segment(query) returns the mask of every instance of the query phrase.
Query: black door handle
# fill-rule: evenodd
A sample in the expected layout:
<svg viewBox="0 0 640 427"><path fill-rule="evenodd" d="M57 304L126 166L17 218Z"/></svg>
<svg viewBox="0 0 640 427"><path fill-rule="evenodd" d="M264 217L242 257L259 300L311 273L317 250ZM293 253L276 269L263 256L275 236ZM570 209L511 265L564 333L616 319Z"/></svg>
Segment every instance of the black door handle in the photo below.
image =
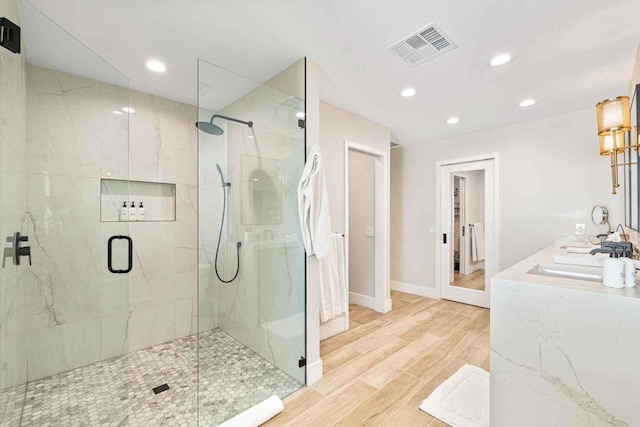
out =
<svg viewBox="0 0 640 427"><path fill-rule="evenodd" d="M443 233L443 244L447 244L447 234L445 233Z"/></svg>
<svg viewBox="0 0 640 427"><path fill-rule="evenodd" d="M124 274L128 273L132 270L133 264L133 244L132 240L129 236L121 235L117 235L109 238L108 243L108 260L107 258L108 265L108 269L111 273L118 274ZM114 240L127 240L128 244L128 264L127 269L123 270L117 270L113 269L112 262L112 245Z"/></svg>

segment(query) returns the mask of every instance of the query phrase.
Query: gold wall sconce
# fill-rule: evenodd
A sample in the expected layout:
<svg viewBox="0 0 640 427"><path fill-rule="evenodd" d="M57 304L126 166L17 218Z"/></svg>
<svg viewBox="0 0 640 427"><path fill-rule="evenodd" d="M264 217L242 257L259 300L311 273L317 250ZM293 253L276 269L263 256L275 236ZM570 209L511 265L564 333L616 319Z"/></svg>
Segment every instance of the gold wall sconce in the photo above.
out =
<svg viewBox="0 0 640 427"><path fill-rule="evenodd" d="M619 186L618 173L619 166L625 166L635 164L636 162L618 163L618 155L629 149L633 148L638 149L638 142L634 139L630 145L625 145L625 134L631 130L630 98L625 96L604 100L596 105L600 153L601 156L609 156L611 160L612 184L612 194L616 194Z"/></svg>

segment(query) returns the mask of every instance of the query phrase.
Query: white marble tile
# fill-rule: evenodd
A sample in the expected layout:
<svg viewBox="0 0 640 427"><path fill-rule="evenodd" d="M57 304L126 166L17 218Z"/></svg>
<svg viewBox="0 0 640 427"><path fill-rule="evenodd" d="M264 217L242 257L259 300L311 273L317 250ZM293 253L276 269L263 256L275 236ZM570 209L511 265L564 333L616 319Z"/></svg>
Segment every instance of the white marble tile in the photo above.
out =
<svg viewBox="0 0 640 427"><path fill-rule="evenodd" d="M197 299L193 299L189 300L177 301L175 305L176 315L176 338L180 338L197 333L197 323L198 319L197 308Z"/></svg>
<svg viewBox="0 0 640 427"><path fill-rule="evenodd" d="M195 168L197 152L197 138L195 125L196 111L195 107L136 92L131 92L131 105L136 111L135 116L131 120L131 141L135 141L130 148L130 179L145 181L154 181L195 185L197 181L197 169Z"/></svg>
<svg viewBox="0 0 640 427"><path fill-rule="evenodd" d="M96 209L99 205L99 179L30 174L28 178L28 212L25 217L31 248L33 263L30 269L32 280L28 282L29 316L31 329L35 329L75 322L95 317L99 314L100 300L100 271L101 265L100 224L97 220Z"/></svg>
<svg viewBox="0 0 640 427"><path fill-rule="evenodd" d="M103 171L115 178L126 175L126 164L115 159L126 158L127 132L126 116L117 116L110 112L125 105L127 91L84 78L29 65L27 69L28 126L28 166L30 172L58 175L90 177L100 177ZM104 147L109 147L111 155L103 165L101 154L108 151Z"/></svg>
<svg viewBox="0 0 640 427"><path fill-rule="evenodd" d="M110 358L124 355L128 353L128 330L130 313L123 313L100 317L101 349L101 360L105 360Z"/></svg>
<svg viewBox="0 0 640 427"><path fill-rule="evenodd" d="M518 283L494 278L492 282L491 321L491 414L492 426L590 425L595 426L640 424L640 414L636 409L635 398L640 392L640 372L637 368L637 361L640 356L640 337L637 332L640 325L640 299L543 285Z"/></svg>
<svg viewBox="0 0 640 427"><path fill-rule="evenodd" d="M129 224L130 234L134 244L133 263L133 269L129 275L130 298L129 299L130 309L134 311L149 307L156 306L176 301L176 282L175 222L139 222Z"/></svg>
<svg viewBox="0 0 640 427"><path fill-rule="evenodd" d="M34 380L100 361L100 318L94 318L76 322L30 331L26 338L28 343L28 365L29 380Z"/></svg>
<svg viewBox="0 0 640 427"><path fill-rule="evenodd" d="M159 343L163 343L174 339L176 330L176 312L175 303L170 303L133 311L129 321L129 352L136 351Z"/></svg>

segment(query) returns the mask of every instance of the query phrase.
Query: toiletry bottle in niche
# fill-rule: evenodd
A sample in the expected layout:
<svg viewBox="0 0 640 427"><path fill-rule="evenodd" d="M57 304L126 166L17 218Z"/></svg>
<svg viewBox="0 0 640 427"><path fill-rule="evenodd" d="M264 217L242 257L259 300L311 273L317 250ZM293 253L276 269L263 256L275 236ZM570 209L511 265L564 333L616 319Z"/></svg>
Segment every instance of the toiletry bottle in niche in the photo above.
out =
<svg viewBox="0 0 640 427"><path fill-rule="evenodd" d="M137 210L136 220L139 221L145 221L145 209L142 202L141 201Z"/></svg>
<svg viewBox="0 0 640 427"><path fill-rule="evenodd" d="M135 202L132 201L131 204L129 211L129 221L137 221L137 214L136 216L137 210L135 206Z"/></svg>
<svg viewBox="0 0 640 427"><path fill-rule="evenodd" d="M120 221L126 222L127 220L128 222L128 213L127 202L123 200L123 204L121 208L120 209Z"/></svg>

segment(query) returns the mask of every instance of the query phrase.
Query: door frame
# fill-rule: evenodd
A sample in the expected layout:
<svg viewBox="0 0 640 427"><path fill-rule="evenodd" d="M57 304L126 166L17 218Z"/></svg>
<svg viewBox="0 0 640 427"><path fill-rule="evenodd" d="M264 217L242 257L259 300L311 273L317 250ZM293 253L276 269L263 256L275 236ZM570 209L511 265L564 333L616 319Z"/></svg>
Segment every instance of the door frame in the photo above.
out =
<svg viewBox="0 0 640 427"><path fill-rule="evenodd" d="M374 238L375 262L374 306L374 310L381 313L385 313L391 310L392 306L390 295L390 222L390 194L389 190L390 174L390 167L388 153L368 146L345 140L344 145L344 202L345 210L344 214L345 230L345 270L348 298L350 294L349 279L349 150L356 151L373 156L375 160L375 208L374 219L375 234Z"/></svg>
<svg viewBox="0 0 640 427"><path fill-rule="evenodd" d="M493 223L492 227L485 227L486 251L490 256L490 260L485 258L485 269L486 273L485 283L489 283L490 276L498 273L500 268L499 263L499 232L500 228L499 193L499 153L490 153L488 154L440 161L436 162L436 189L435 193L436 219L435 259L436 273L436 284L435 288L437 298L441 299L443 295L443 224L442 218L443 212L442 169L447 166L484 161L493 161L493 184L485 182L485 193L491 190L493 191L493 205L485 204L485 223L488 217L486 212L492 211ZM482 297L473 296L472 301L459 301L489 308L490 286L486 286ZM472 293L480 291L464 290ZM444 277L449 278L448 272ZM449 237L448 242L452 241Z"/></svg>

